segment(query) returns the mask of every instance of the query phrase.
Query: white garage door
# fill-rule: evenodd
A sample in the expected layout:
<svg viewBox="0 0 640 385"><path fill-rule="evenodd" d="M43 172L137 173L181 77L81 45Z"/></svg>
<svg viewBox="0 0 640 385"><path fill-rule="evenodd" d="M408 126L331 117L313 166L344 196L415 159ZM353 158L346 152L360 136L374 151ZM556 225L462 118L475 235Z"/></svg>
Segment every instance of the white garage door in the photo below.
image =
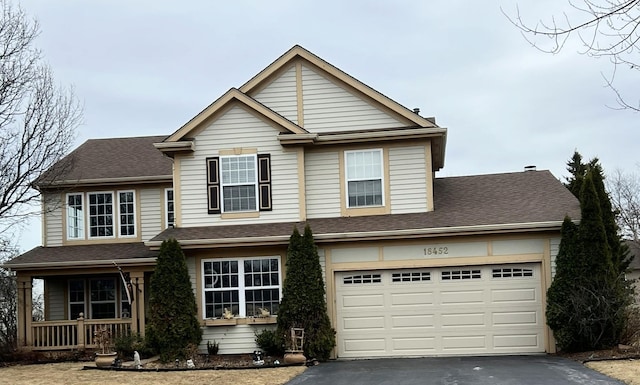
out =
<svg viewBox="0 0 640 385"><path fill-rule="evenodd" d="M533 353L544 352L543 333L543 321L539 264L438 268L398 270L342 272L336 274L337 322L338 356L342 358L357 358L397 356Z"/></svg>

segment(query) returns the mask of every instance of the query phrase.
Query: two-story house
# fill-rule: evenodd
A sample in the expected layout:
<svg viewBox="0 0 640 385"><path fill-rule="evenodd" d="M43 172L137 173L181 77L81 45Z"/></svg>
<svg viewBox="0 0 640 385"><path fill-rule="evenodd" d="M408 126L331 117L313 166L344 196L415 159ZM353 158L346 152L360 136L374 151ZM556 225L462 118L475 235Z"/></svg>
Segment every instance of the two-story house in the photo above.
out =
<svg viewBox="0 0 640 385"><path fill-rule="evenodd" d="M143 332L147 283L161 242L172 237L179 241L187 258L203 331L203 351L208 340L218 340L221 353L246 353L255 349L255 332L275 325L284 277L288 239L294 227L312 226L325 278L329 316L337 333L336 358L553 352L556 346L545 322L545 293L551 282L560 238L560 227L565 215L579 219L579 203L550 172L533 170L502 174L436 178L434 174L444 166L447 130L369 87L301 47L296 45L239 88L232 88L170 136L90 140L70 154L74 164L67 177L53 181L42 178L38 185L43 194L43 245L4 264L19 274L20 339L22 347L40 350L91 346L88 336L98 323ZM45 280L46 322L32 322L29 316L32 278ZM130 304L115 263L130 276L134 301ZM258 317L258 308L268 308L273 317ZM225 307L236 315L232 320L222 317Z"/></svg>

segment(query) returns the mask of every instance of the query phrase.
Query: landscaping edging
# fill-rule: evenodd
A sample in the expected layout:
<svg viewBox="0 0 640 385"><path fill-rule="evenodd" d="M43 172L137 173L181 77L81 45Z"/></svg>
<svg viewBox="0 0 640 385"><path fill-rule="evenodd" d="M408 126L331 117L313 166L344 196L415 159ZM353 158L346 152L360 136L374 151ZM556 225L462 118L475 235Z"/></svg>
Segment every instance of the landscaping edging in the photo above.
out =
<svg viewBox="0 0 640 385"><path fill-rule="evenodd" d="M82 370L92 370L115 371L145 372L174 372L209 370L253 370L271 368L279 368L299 366L305 366L305 362L300 364L289 364L253 366L221 366L203 367L187 368L183 367L179 368L143 368L137 369L133 367L110 367L102 368L94 366L84 366Z"/></svg>

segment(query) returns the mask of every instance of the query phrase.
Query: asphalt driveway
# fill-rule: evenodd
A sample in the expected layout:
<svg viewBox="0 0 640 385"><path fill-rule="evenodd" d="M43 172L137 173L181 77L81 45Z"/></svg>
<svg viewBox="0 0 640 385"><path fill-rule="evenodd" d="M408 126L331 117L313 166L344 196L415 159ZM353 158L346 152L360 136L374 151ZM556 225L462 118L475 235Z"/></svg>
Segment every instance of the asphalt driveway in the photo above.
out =
<svg viewBox="0 0 640 385"><path fill-rule="evenodd" d="M540 355L536 356L465 357L360 360L328 362L309 368L302 374L291 381L286 385L365 385L378 384L401 385L497 385L502 384L517 385L573 385L577 384L588 385L623 385L623 383L585 367L579 363L564 358Z"/></svg>

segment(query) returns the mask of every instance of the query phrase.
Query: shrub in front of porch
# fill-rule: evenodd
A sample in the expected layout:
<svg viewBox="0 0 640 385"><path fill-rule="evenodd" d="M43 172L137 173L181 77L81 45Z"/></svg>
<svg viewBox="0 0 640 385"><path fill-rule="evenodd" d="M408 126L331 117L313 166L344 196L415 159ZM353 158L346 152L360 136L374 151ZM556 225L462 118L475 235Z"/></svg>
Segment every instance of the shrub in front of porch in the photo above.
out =
<svg viewBox="0 0 640 385"><path fill-rule="evenodd" d="M146 336L149 346L160 355L160 360L164 362L185 358L185 352L188 345L193 344L198 345L202 337L202 332L197 317L197 307L184 255L178 242L174 239L169 239L162 243L154 272L150 281L149 319L146 328Z"/></svg>

